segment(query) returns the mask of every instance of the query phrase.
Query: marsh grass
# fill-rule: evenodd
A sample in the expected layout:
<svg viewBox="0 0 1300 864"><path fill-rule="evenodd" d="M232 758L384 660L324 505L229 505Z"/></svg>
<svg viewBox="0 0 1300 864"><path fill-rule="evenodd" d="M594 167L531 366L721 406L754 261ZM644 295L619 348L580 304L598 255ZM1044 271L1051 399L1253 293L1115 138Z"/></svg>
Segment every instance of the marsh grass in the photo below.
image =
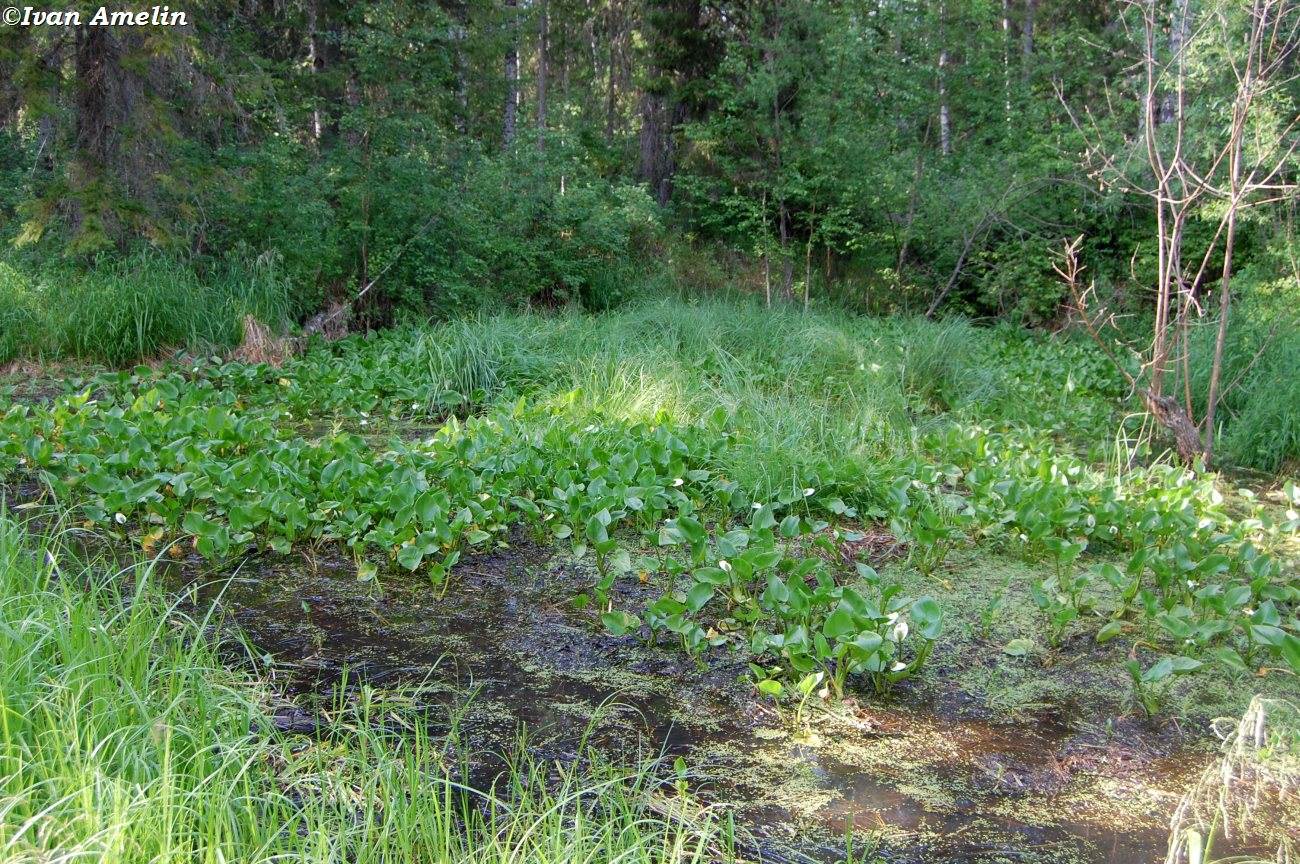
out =
<svg viewBox="0 0 1300 864"><path fill-rule="evenodd" d="M18 357L33 359L73 359L119 365L155 358L169 351L232 347L241 340L243 316L250 314L275 327L282 326L290 313L288 288L270 259L247 261L232 259L201 279L190 266L155 253L141 253L84 270L58 263L35 267L0 260L0 363Z"/></svg>
<svg viewBox="0 0 1300 864"><path fill-rule="evenodd" d="M729 464L716 466L753 489L784 488L810 464L829 474L856 472L887 457L909 452L915 428L949 408L977 403L996 387L996 377L979 368L981 334L967 322L852 318L846 315L765 308L746 300L660 300L634 303L602 316L509 314L410 329L383 336L372 370L421 367L448 389L466 393L480 387L488 400L507 401L520 395L574 413L637 421L706 422L720 410L744 433Z"/></svg>
<svg viewBox="0 0 1300 864"><path fill-rule="evenodd" d="M658 761L627 769L586 758L581 769L553 766L522 755L486 790L466 784L467 762L452 740L431 734L421 716L368 688L327 717L327 727L317 739L276 734L266 709L272 694L253 676L222 665L204 626L160 598L147 562L119 570L103 562L81 565L55 532L34 543L11 517L0 513L0 796L0 859L9 862L459 862L693 862L730 856L730 830L706 808L693 807Z"/></svg>
<svg viewBox="0 0 1300 864"><path fill-rule="evenodd" d="M1223 401L1220 407L1219 452L1233 464L1277 472L1285 463L1300 460L1300 316L1292 309L1269 308L1257 300L1234 312L1234 326L1229 329L1222 376ZM1201 326L1194 331L1190 368L1193 405L1199 416L1203 411L1212 366L1214 326ZM1176 384L1181 387L1181 373Z"/></svg>
<svg viewBox="0 0 1300 864"><path fill-rule="evenodd" d="M1290 864L1300 858L1300 840L1294 830L1300 815L1300 706L1291 700L1255 697L1242 717L1216 721L1215 730L1222 742L1220 759L1205 770L1198 783L1184 797L1172 818L1166 864L1210 864L1214 862L1244 864ZM1239 850L1253 849L1258 851L1224 857L1218 851L1224 846Z"/></svg>

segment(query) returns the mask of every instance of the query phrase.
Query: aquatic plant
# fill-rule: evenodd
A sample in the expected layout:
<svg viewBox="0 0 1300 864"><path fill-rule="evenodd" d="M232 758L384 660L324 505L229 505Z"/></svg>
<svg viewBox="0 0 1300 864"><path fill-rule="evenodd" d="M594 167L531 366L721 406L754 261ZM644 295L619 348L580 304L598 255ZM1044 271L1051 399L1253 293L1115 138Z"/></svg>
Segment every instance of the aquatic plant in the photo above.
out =
<svg viewBox="0 0 1300 864"><path fill-rule="evenodd" d="M145 550L223 559L258 547L283 554L302 544L340 543L367 566L389 564L422 573L443 591L463 555L507 544L516 525L593 563L592 612L615 631L635 628L620 610L693 653L740 638L801 674L824 667L831 682L856 663L875 689L890 639L826 634L823 624L836 605L841 541L865 519L889 524L909 555L905 566L934 579L960 543L986 543L1054 570L1037 585L1051 642L1094 610L1101 643L1131 632L1172 652L1245 669L1271 664L1300 670L1297 577L1267 551L1294 533L1300 521L1229 513L1212 477L1162 463L1116 472L1081 457L1052 434L1001 418L975 423L984 402L944 395L952 414L927 418L916 438L900 434L910 408L933 403L936 394L903 393L921 384L896 372L908 350L891 348L879 323L772 315L732 305L657 303L603 319L503 317L320 346L280 368L215 361L106 373L46 402L12 403L0 417L0 477L30 494L68 504L79 519ZM645 609L615 610L616 585L635 571L669 582L665 596ZM816 352L810 335L829 327L845 336ZM649 549L658 563L633 568L633 558Z"/></svg>

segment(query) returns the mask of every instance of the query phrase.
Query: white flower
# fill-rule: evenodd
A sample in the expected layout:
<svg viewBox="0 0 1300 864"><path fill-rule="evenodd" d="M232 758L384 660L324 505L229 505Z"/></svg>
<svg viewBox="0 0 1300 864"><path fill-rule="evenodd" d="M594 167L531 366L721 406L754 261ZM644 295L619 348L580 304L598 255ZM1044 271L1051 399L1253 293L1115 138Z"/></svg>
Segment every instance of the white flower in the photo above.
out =
<svg viewBox="0 0 1300 864"><path fill-rule="evenodd" d="M675 478L672 483L672 487L679 487L684 484L684 480L681 478Z"/></svg>
<svg viewBox="0 0 1300 864"><path fill-rule="evenodd" d="M761 502L756 502L752 504L752 509L756 510L760 509L764 506Z"/></svg>
<svg viewBox="0 0 1300 864"><path fill-rule="evenodd" d="M906 664L900 661L895 661L891 667L891 671L897 672L902 670L906 668Z"/></svg>
<svg viewBox="0 0 1300 864"><path fill-rule="evenodd" d="M815 488L805 488L803 491L804 496L807 497L811 496L816 492Z"/></svg>
<svg viewBox="0 0 1300 864"><path fill-rule="evenodd" d="M114 516L114 520L117 524L121 525L125 524L127 520L125 515L121 512L117 512Z"/></svg>
<svg viewBox="0 0 1300 864"><path fill-rule="evenodd" d="M732 572L732 565L728 561L724 559L719 559L718 564L719 568L728 573Z"/></svg>
<svg viewBox="0 0 1300 864"><path fill-rule="evenodd" d="M368 424L368 420L364 419L363 418L360 422L361 427L362 426L367 426Z"/></svg>
<svg viewBox="0 0 1300 864"><path fill-rule="evenodd" d="M909 631L908 624L905 620L900 620L894 626L891 639L896 642L901 642L906 639Z"/></svg>

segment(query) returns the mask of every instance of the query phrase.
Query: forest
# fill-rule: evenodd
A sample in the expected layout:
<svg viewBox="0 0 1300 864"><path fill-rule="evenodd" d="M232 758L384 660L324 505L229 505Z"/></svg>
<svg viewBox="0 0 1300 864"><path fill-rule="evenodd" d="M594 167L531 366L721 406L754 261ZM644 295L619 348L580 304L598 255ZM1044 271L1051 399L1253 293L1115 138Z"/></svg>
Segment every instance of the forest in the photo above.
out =
<svg viewBox="0 0 1300 864"><path fill-rule="evenodd" d="M1285 0L237 0L131 7L69 0L60 6L7 6L0 21L0 861L592 864L930 864L1296 864L1300 855L1300 1Z"/></svg>

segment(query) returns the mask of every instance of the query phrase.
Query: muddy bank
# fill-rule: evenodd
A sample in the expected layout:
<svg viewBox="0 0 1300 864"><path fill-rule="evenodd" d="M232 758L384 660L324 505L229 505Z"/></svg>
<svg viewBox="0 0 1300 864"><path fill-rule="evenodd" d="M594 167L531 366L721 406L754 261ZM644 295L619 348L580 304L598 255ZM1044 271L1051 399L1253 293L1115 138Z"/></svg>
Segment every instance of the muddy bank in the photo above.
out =
<svg viewBox="0 0 1300 864"><path fill-rule="evenodd" d="M444 596L419 578L384 572L379 579L359 579L352 559L331 553L248 558L228 577L183 569L195 597L219 604L259 650L273 658L282 681L306 705L328 699L342 676L380 686L420 683L420 700L432 717L457 718L458 733L482 758L479 768L486 783L498 765L490 754L508 752L526 726L529 747L545 759L572 760L587 739L614 758L681 754L692 767L697 792L732 809L762 859L834 861L843 857L845 831L877 837L886 860L902 862L1150 862L1162 859L1166 825L1180 793L1206 763L1206 755L1133 721L1105 725L1081 716L1044 714L1017 723L996 723L961 710L960 694L936 700L933 687L902 692L890 702L865 697L811 710L803 729L744 684L745 658L720 647L698 662L669 647L649 647L634 636L614 637L600 630L591 611L575 609L570 598L590 586L591 575L572 562L517 537L514 548L464 560ZM629 607L656 589L626 579L618 605ZM310 712L283 720L310 730Z"/></svg>

